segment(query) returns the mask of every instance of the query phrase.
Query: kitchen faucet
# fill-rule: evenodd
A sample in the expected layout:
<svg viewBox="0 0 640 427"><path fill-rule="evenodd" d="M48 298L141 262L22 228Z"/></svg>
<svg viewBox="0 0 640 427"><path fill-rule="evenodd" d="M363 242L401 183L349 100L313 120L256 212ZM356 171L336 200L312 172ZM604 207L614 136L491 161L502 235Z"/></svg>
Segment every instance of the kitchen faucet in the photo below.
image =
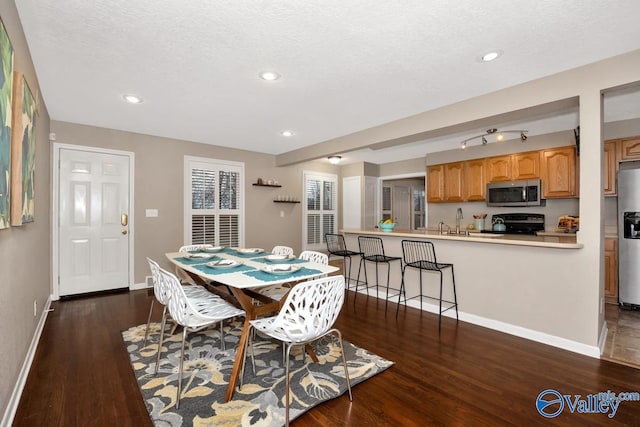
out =
<svg viewBox="0 0 640 427"><path fill-rule="evenodd" d="M456 234L460 234L460 222L463 217L462 209L460 208L458 208L456 214Z"/></svg>

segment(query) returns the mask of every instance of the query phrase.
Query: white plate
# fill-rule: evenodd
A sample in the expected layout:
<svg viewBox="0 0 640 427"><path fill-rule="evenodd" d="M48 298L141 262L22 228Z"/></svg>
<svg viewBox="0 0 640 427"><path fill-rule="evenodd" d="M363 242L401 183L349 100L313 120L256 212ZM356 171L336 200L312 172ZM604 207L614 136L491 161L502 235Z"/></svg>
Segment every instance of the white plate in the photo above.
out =
<svg viewBox="0 0 640 427"><path fill-rule="evenodd" d="M288 260L292 258L291 256L283 255L277 255L273 254L265 257L266 260L272 262L280 262L286 260Z"/></svg>
<svg viewBox="0 0 640 427"><path fill-rule="evenodd" d="M217 255L205 253L185 253L182 256L185 258L198 259L210 259L216 256Z"/></svg>
<svg viewBox="0 0 640 427"><path fill-rule="evenodd" d="M222 246L219 246L215 247L205 248L204 251L208 253L216 253L221 251L225 248Z"/></svg>
<svg viewBox="0 0 640 427"><path fill-rule="evenodd" d="M235 250L239 253L244 254L258 254L263 252L264 250L260 248L238 248Z"/></svg>
<svg viewBox="0 0 640 427"><path fill-rule="evenodd" d="M270 274L279 275L284 275L293 273L301 269L303 267L299 265L283 264L277 264L273 265L268 265L261 268L262 271Z"/></svg>
<svg viewBox="0 0 640 427"><path fill-rule="evenodd" d="M233 260L229 260L223 259L224 260L214 261L206 263L207 266L213 268L232 268L237 267L244 264L244 263Z"/></svg>

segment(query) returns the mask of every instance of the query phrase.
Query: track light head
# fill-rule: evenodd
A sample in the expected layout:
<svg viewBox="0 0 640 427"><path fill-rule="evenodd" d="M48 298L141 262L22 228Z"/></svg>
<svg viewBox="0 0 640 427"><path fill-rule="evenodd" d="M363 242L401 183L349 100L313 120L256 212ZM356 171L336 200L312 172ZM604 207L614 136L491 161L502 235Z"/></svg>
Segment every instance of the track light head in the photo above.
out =
<svg viewBox="0 0 640 427"><path fill-rule="evenodd" d="M486 145L488 141L487 140L484 135L483 137L482 135L482 144L485 145Z"/></svg>
<svg viewBox="0 0 640 427"><path fill-rule="evenodd" d="M461 144L461 148L464 149L467 147L467 141L463 141Z"/></svg>
<svg viewBox="0 0 640 427"><path fill-rule="evenodd" d="M525 134L523 130L520 134L520 138L522 142L525 142L527 140L527 136Z"/></svg>

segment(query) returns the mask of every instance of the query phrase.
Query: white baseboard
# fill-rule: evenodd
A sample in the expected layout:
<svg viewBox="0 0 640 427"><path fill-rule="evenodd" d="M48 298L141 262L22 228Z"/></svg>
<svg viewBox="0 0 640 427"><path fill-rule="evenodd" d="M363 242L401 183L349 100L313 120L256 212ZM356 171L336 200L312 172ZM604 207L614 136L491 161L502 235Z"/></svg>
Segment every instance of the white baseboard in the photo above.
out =
<svg viewBox="0 0 640 427"><path fill-rule="evenodd" d="M604 354L604 349L606 344L606 340L608 333L607 321L603 321L603 325L601 329L601 332L598 343L598 347L600 351L600 355Z"/></svg>
<svg viewBox="0 0 640 427"><path fill-rule="evenodd" d="M35 354L46 320L48 314L50 310L52 299L52 295L50 295L41 314L38 324L35 331L20 372L1 422L0 421L0 426L7 427L12 425L19 403Z"/></svg>
<svg viewBox="0 0 640 427"><path fill-rule="evenodd" d="M491 319L459 311L459 319L463 321L516 336L545 344L591 357L600 358L606 337L606 325L603 339L602 332L598 346L592 346L582 343L530 329ZM439 310L438 306L428 302L423 301L422 310L437 314ZM420 309L420 302L417 300L411 300L407 302L407 306ZM455 310L443 312L443 316L455 318ZM382 289L379 294L380 299L385 298L386 294ZM367 294L365 290L358 290L359 293Z"/></svg>
<svg viewBox="0 0 640 427"><path fill-rule="evenodd" d="M134 283L128 288L131 290L135 290L146 289L150 287L152 288L154 286L149 286L145 283Z"/></svg>

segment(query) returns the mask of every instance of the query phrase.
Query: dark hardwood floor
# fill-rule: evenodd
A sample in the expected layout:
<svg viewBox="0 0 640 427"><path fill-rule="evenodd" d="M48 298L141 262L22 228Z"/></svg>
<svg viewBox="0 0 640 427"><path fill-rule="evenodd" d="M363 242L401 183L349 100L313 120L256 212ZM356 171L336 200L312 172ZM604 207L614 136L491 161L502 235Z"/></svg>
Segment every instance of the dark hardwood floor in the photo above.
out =
<svg viewBox="0 0 640 427"><path fill-rule="evenodd" d="M348 297L337 324L345 339L395 362L393 367L353 388L354 402L343 396L320 405L293 422L297 426L428 426L564 425L569 426L638 425L640 418L640 402L622 402L612 420L603 414L571 414L567 406L557 418L544 418L536 411L536 398L543 390L554 389L563 394L584 396L610 390L616 393L640 391L640 370L633 368L568 352L448 318L443 319L442 334L438 336L436 315L402 307L399 317L395 317L395 304L390 304L388 316L384 312L384 301L359 295L354 306L352 292L348 292ZM13 426L146 426L151 424L131 369L121 336L121 330L146 321L151 295L147 290L91 296L54 303L43 333Z"/></svg>

